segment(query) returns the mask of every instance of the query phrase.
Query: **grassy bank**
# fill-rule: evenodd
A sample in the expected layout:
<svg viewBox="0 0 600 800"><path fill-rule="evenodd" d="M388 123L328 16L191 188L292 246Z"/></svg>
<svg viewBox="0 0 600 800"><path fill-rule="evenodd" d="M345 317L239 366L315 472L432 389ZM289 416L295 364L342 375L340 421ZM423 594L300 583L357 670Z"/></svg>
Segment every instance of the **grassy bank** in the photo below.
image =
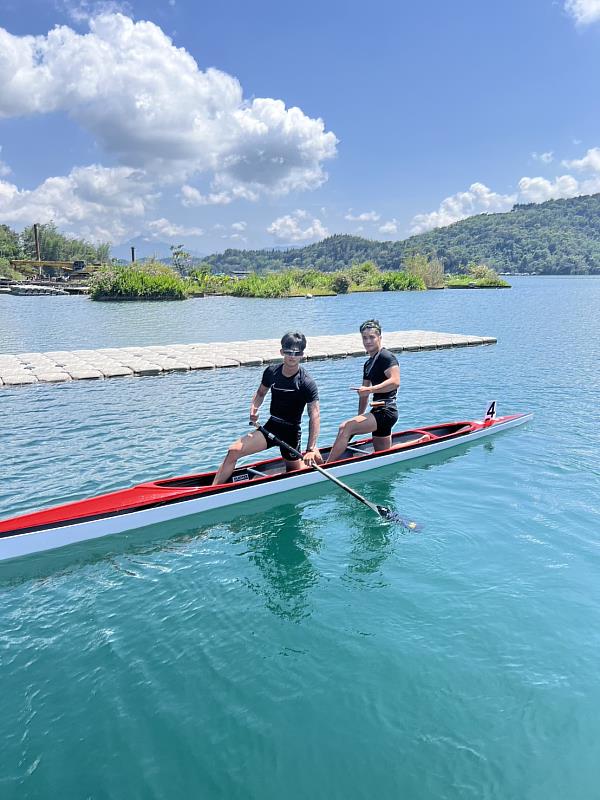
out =
<svg viewBox="0 0 600 800"><path fill-rule="evenodd" d="M498 276L496 271L484 265L475 265L473 264L468 266L464 274L452 275L446 276L445 285L449 288L511 288L508 283Z"/></svg>
<svg viewBox="0 0 600 800"><path fill-rule="evenodd" d="M189 276L195 285L195 290L206 294L215 293L243 297L273 298L307 296L324 296L366 291L385 291L422 290L426 288L424 281L418 276L396 271L381 271L371 261L336 272L324 272L314 269L292 269L261 275L254 273L240 279L236 279L226 276L213 275L207 269L193 270Z"/></svg>
<svg viewBox="0 0 600 800"><path fill-rule="evenodd" d="M92 300L101 301L121 301L142 300L146 301L167 300L184 300L188 295L188 284L174 270L160 263L153 262L139 266L133 265L125 267L112 266L101 269L94 275L90 284L90 296Z"/></svg>
<svg viewBox="0 0 600 800"><path fill-rule="evenodd" d="M481 265L471 265L464 275L445 276L440 261L422 256L416 256L407 260L404 271L382 271L371 261L333 272L323 272L316 269L290 269L265 274L251 273L241 278L213 274L207 264L195 269L185 278L171 268L158 262L103 268L96 273L91 282L91 299L100 301L151 300L179 300L194 296L214 294L253 298L281 298L346 294L356 292L387 291L417 291L426 289L496 287L508 286L493 270Z"/></svg>

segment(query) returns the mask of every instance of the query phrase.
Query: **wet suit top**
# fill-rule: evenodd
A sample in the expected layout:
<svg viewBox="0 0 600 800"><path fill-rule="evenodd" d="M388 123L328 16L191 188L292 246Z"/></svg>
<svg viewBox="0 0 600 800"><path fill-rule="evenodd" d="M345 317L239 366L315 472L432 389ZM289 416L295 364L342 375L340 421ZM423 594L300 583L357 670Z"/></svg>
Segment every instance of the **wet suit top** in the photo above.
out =
<svg viewBox="0 0 600 800"><path fill-rule="evenodd" d="M302 414L307 404L319 400L316 383L301 365L297 372L291 377L283 376L283 364L268 366L264 371L261 381L262 385L271 389L270 415L277 421L291 425L300 426Z"/></svg>

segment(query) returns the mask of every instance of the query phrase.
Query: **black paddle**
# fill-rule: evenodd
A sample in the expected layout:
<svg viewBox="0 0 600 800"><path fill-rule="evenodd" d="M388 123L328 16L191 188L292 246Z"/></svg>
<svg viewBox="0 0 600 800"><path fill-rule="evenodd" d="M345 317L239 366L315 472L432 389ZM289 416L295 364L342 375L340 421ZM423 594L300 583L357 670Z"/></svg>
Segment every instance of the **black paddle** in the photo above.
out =
<svg viewBox="0 0 600 800"><path fill-rule="evenodd" d="M410 530L416 532L422 529L422 526L415 522L408 520L389 508L375 504L370 501L351 488L315 462L313 466L319 472L366 506L379 516L389 521L398 523ZM258 423L251 423L257 430L261 432L265 438L284 448L296 458L301 459L303 458L302 454L297 450L268 431Z"/></svg>

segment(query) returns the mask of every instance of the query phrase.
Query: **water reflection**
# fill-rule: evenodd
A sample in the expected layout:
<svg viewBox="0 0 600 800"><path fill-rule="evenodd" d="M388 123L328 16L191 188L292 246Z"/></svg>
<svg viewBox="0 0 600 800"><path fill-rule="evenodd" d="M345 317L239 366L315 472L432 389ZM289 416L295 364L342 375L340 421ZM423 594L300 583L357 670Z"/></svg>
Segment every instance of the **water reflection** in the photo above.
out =
<svg viewBox="0 0 600 800"><path fill-rule="evenodd" d="M282 619L297 621L312 614L310 602L311 589L317 585L320 575L312 559L320 551L321 539L316 533L317 524L303 515L301 507L291 504L271 508L268 514L260 514L250 517L242 517L228 526L244 549L240 554L246 556L251 563L256 566L260 574L259 579L250 577L245 579L248 586L263 599L267 608Z"/></svg>
<svg viewBox="0 0 600 800"><path fill-rule="evenodd" d="M362 583L367 576L377 575L381 576L381 586L385 583L381 575L381 568L383 563L393 550L393 544L395 537L390 531L388 523L378 521L374 519L373 523L361 530L359 534L353 537L352 549L350 555L350 563L347 570L347 578Z"/></svg>
<svg viewBox="0 0 600 800"><path fill-rule="evenodd" d="M345 580L350 580L360 583L366 583L369 576L378 576L381 580L374 582L379 585L385 585L381 570L383 564L393 551L398 537L403 532L401 526L371 515L365 518L365 524L357 529L352 538L352 547ZM378 484L376 495L376 502L391 509L395 509L396 501L390 484L386 482L384 491ZM367 487L366 492L369 497L374 496L374 492ZM373 585L373 581L368 581L369 585Z"/></svg>

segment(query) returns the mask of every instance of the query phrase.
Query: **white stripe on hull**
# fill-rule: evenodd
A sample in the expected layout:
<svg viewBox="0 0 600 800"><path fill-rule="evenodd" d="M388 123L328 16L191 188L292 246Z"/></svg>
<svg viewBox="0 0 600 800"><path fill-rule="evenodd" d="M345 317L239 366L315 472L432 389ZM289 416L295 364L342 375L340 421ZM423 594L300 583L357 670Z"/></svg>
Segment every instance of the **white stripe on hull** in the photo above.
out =
<svg viewBox="0 0 600 800"><path fill-rule="evenodd" d="M71 544L145 527L170 520L181 518L298 488L310 486L328 480L318 472L314 471L291 476L278 481L241 484L234 490L208 496L202 496L165 505L104 518L0 538L0 561L66 546ZM509 421L446 441L439 441L416 448L361 461L352 461L331 469L332 474L342 477L425 456L429 454L468 443L528 422L533 415L529 414Z"/></svg>

